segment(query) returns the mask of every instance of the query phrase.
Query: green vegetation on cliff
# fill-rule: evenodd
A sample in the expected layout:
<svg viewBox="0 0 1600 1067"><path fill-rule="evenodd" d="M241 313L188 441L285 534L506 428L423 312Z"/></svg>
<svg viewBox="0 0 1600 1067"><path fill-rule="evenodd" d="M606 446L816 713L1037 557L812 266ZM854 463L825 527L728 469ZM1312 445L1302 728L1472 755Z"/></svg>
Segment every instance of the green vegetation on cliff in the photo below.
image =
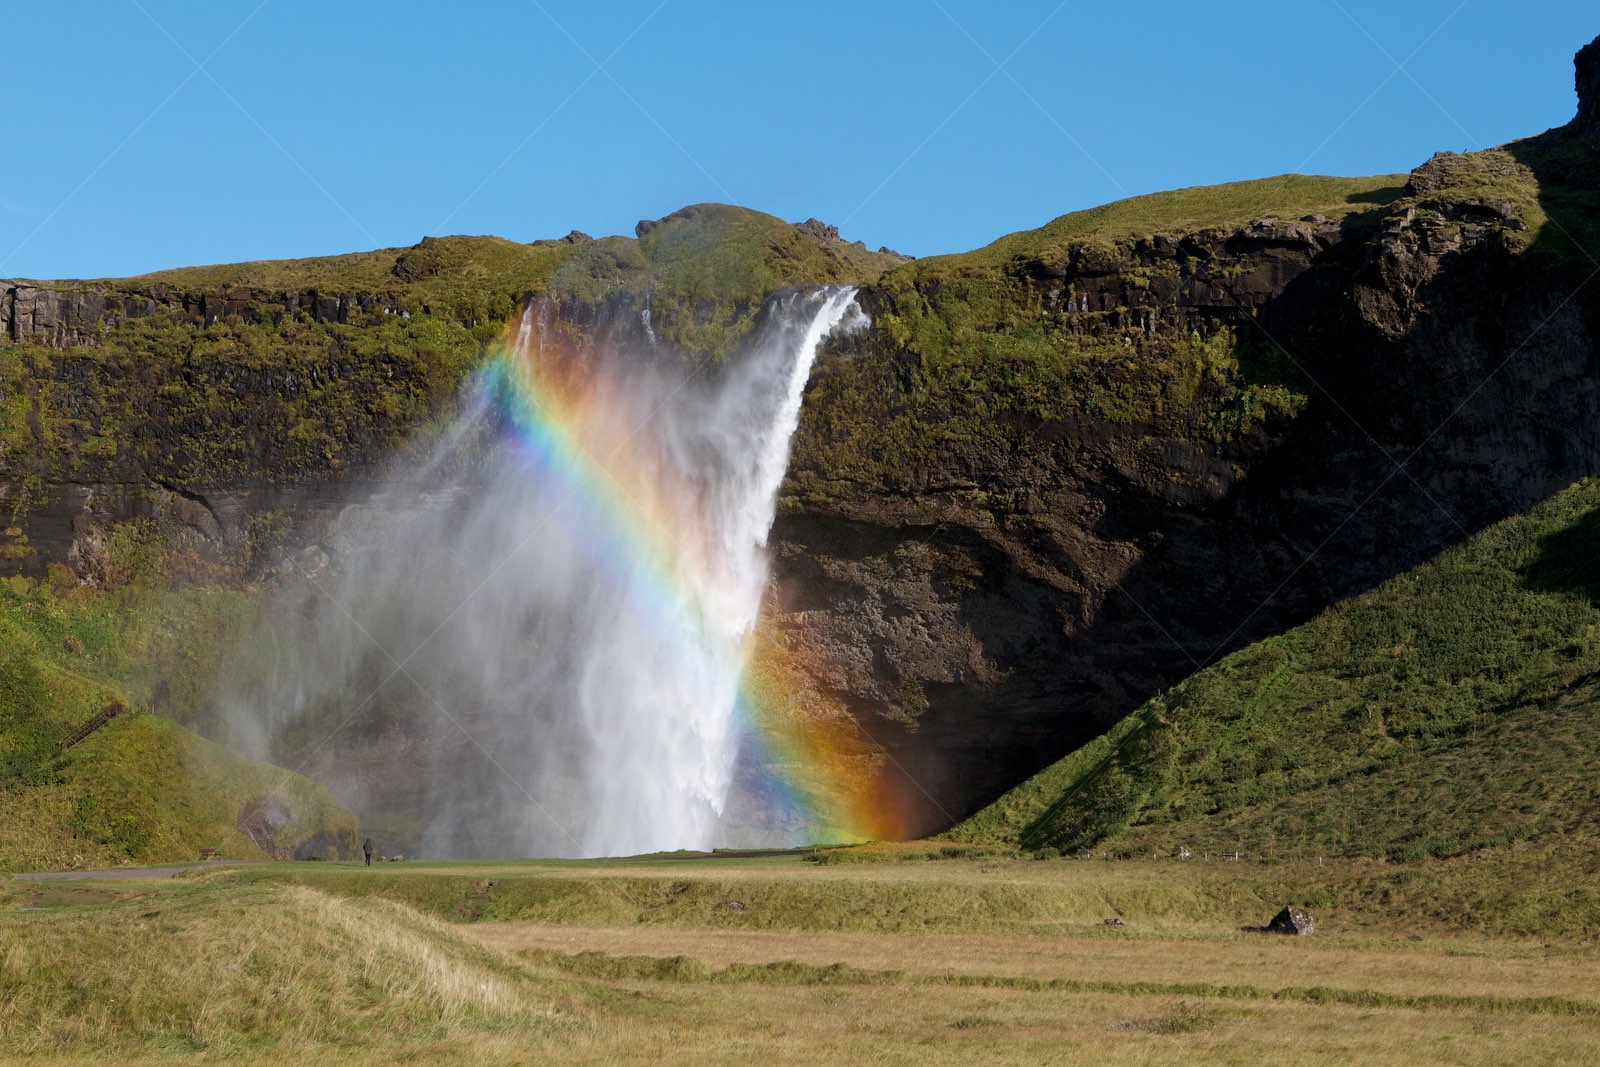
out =
<svg viewBox="0 0 1600 1067"><path fill-rule="evenodd" d="M1252 278L1264 264L1229 243L1239 235L1269 243L1324 240L1332 233L1369 240L1400 233L1437 255L1459 245L1462 226L1495 226L1511 250L1531 249L1592 268L1600 251L1600 159L1581 139L1565 128L1483 152L1440 154L1412 173L1353 178L1291 175L1148 194L1064 215L1036 229L1011 234L972 252L931 257L887 271L871 294L880 359L836 359L818 376L822 421L802 429L796 448L800 487L814 504L859 492L862 486L921 490L904 472L921 468L970 469L981 454L997 455L1033 437L1047 421L1065 419L1176 428L1181 435L1236 439L1303 409L1310 384L1259 331L1223 338L1214 332L1228 311L1248 312L1271 285ZM1172 320L1173 304L1208 308L1215 318L1199 325Z"/></svg>
<svg viewBox="0 0 1600 1067"><path fill-rule="evenodd" d="M1600 154L1564 128L1485 150L1465 153L1439 153L1412 173L1405 200L1398 205L1417 217L1443 224L1448 238L1450 227L1464 220L1515 219L1518 244L1589 270L1600 264Z"/></svg>
<svg viewBox="0 0 1600 1067"><path fill-rule="evenodd" d="M37 345L0 349L0 363L22 370L27 392L10 400L21 418L0 440L25 488L38 488L42 477L91 481L142 471L183 486L258 480L285 484L344 471L367 445L396 446L443 408L479 351L479 333L451 319L355 313L347 323L287 319L278 325L226 321L201 328L171 312L126 322L98 344L64 353Z"/></svg>
<svg viewBox="0 0 1600 1067"><path fill-rule="evenodd" d="M330 845L354 847L354 824L323 787L282 769L245 758L203 739L149 709L152 677L162 676L156 704L197 700L209 679L201 651L216 646L247 606L246 594L200 587L167 594L125 587L114 594L59 589L17 577L0 583L0 869L26 869L193 859L202 846L235 858L259 858L263 851L236 825L242 806L270 795L283 800L288 819L272 833L273 848L288 850L319 835ZM62 744L109 704L129 709L68 748Z"/></svg>
<svg viewBox="0 0 1600 1067"><path fill-rule="evenodd" d="M899 260L745 209L705 203L640 226L642 237L520 243L493 237L426 238L416 246L324 258L184 268L124 279L23 284L15 341L0 346L0 491L17 511L44 482L144 475L190 487L245 482L287 485L341 474L362 459L373 459L442 414L473 363L531 294L554 299L558 324L577 334L625 309L632 324L649 304L654 333L696 363L715 363L749 334L764 298L785 285L872 281Z"/></svg>
<svg viewBox="0 0 1600 1067"><path fill-rule="evenodd" d="M1274 856L1446 857L1523 846L1593 847L1600 783L1590 771L1600 753L1600 483L1586 479L1528 514L1496 524L1430 563L1327 611L1311 622L1249 647L1200 672L1127 717L1110 732L1027 781L952 832L961 840L1121 852L1231 850Z"/></svg>
<svg viewBox="0 0 1600 1067"><path fill-rule="evenodd" d="M1172 190L1132 197L1058 217L1040 228L1012 233L970 253L929 257L897 269L888 281L893 284L942 280L955 275L997 268L1019 258L1064 257L1072 244L1110 250L1117 242L1163 235L1186 236L1209 230L1233 231L1256 219L1267 217L1290 221L1318 215L1336 224L1360 215L1372 220L1402 194L1408 176L1399 174L1353 177L1288 174L1267 178Z"/></svg>
<svg viewBox="0 0 1600 1067"><path fill-rule="evenodd" d="M1229 235L1257 219L1312 220L1333 232L1369 227L1403 191L1404 175L1351 178L1287 175L1274 178L1150 194L1063 216L1037 229L1014 233L976 251L915 261L887 272L873 291L874 337L888 358L825 357L797 440L795 489L811 504L850 497L874 486L923 492L928 471L970 472L1012 455L1052 423L1112 423L1220 444L1258 431L1302 410L1309 386L1264 339L1212 323L1176 324L1159 307L1181 292L1214 289L1227 301L1248 287L1241 279L1256 266L1224 246ZM1111 280L1092 295L1079 287L1091 276Z"/></svg>

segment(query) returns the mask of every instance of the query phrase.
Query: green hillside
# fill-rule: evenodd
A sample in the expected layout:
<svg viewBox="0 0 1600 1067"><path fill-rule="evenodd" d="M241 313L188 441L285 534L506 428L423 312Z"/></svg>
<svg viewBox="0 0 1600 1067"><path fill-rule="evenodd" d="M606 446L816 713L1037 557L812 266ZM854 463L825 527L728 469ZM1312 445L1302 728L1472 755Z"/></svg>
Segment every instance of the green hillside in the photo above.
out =
<svg viewBox="0 0 1600 1067"><path fill-rule="evenodd" d="M271 795L284 803L289 819L272 834L272 849L288 854L304 844L354 849L354 822L320 785L283 769L246 758L203 739L147 707L148 679L158 667L173 679L160 696L169 701L192 699L205 681L196 655L242 607L242 594L200 589L170 594L124 588L114 595L80 590L60 591L21 578L0 583L0 871L194 859L199 848L213 848L229 858L262 858L265 852L236 826L241 806ZM113 702L129 709L78 743L61 748L79 727Z"/></svg>
<svg viewBox="0 0 1600 1067"><path fill-rule="evenodd" d="M1140 708L1106 734L1016 788L951 832L958 839L1060 849L1090 848L1121 853L1234 850L1271 858L1304 856L1447 857L1528 844L1591 847L1600 832L1600 780L1593 772L1600 749L1600 482L1588 478L1529 513L1497 524L1427 564L1335 607L1306 624L1229 656Z"/></svg>
<svg viewBox="0 0 1600 1067"><path fill-rule="evenodd" d="M1408 175L1396 174L1356 177L1287 174L1274 177L1172 190L1136 196L1063 215L1040 227L1007 235L986 246L967 253L929 257L898 269L893 278L926 280L1000 266L1017 257L1064 255L1071 244L1102 244L1163 234L1186 235L1209 229L1235 229L1263 216L1289 220L1319 215L1331 222L1342 222L1359 213L1379 212L1402 194Z"/></svg>

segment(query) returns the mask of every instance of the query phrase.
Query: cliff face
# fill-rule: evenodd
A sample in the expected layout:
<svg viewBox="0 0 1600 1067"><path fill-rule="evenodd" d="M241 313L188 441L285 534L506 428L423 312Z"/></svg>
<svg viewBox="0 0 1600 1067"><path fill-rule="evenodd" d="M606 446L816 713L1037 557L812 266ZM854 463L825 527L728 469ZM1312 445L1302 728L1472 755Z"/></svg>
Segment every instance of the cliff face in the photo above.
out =
<svg viewBox="0 0 1600 1067"><path fill-rule="evenodd" d="M895 757L891 773L931 830L1102 731L1139 703L1228 652L1299 622L1600 468L1600 295L1588 284L1600 253L1600 172L1581 123L1595 105L1592 62L1579 123L1504 150L1430 159L1387 204L1340 221L1259 219L1228 233L1188 234L1012 256L998 267L1010 305L1076 345L1075 364L1056 383L1079 401L1009 406L1007 431L992 438L938 431L959 407L919 386L919 374L949 354L897 344L892 325L907 306L940 309L941 292L966 280L924 277L895 288L900 271L867 296L888 326L830 357L816 374L790 475L794 494L778 525L777 622L831 692ZM1239 364L1218 377L1203 369L1198 386L1118 406L1143 372L1181 381L1190 371L1171 355L1189 331L1233 332ZM1249 410L1253 387L1270 401L1274 383L1305 401ZM898 448L881 427L911 421L918 447ZM839 462L877 449L891 457L883 464ZM829 408L854 407L846 422Z"/></svg>
<svg viewBox="0 0 1600 1067"><path fill-rule="evenodd" d="M1576 127L1590 137L1600 135L1600 38L1580 50L1575 57L1575 89L1580 103L1574 121Z"/></svg>
<svg viewBox="0 0 1600 1067"><path fill-rule="evenodd" d="M701 204L640 227L640 239L569 237L524 245L496 238L427 238L415 246L325 259L188 268L124 280L49 282L0 281L0 388L0 505L10 516L0 529L0 569L41 577L51 563L65 563L82 579L105 583L119 568L108 554L113 526L134 521L157 530L170 549L175 577L236 582L270 566L278 545L313 532L342 507L370 492L395 448L448 418L469 368L531 295L548 296L555 327L590 343L613 342L714 368L752 327L768 292L801 281L871 280L901 260L740 209Z"/></svg>
<svg viewBox="0 0 1600 1067"><path fill-rule="evenodd" d="M1599 42L1578 54L1579 115L1569 127L1485 153L1437 156L1407 176L1366 180L1284 178L1141 198L1061 220L970 254L908 264L848 247L835 237L689 209L627 241L425 246L218 277L201 273L123 283L9 284L5 298L4 489L15 518L0 546L6 568L36 573L59 561L92 579L116 573L108 529L144 517L195 577L234 579L270 567L273 548L345 506L390 446L441 414L480 346L528 293L555 294L574 334L618 328L640 344L645 320L682 351L716 354L747 330L762 291L801 281L858 281L875 326L825 351L811 379L776 529L768 618L819 697L845 708L886 751L917 831L957 820L1197 668L1405 568L1600 467L1600 294L1588 283L1600 254Z"/></svg>
<svg viewBox="0 0 1600 1067"><path fill-rule="evenodd" d="M99 334L137 320L162 314L199 326L214 326L231 316L252 324L298 317L302 312L314 322L348 322L352 309L370 307L374 299L368 294L321 294L315 289L273 293L265 290L237 292L186 292L161 285L131 286L117 293L89 288L56 288L45 285L14 282L0 284L0 331L11 339L65 349L92 342ZM274 304L273 312L262 312L262 306ZM386 313L398 313L395 308L386 308Z"/></svg>

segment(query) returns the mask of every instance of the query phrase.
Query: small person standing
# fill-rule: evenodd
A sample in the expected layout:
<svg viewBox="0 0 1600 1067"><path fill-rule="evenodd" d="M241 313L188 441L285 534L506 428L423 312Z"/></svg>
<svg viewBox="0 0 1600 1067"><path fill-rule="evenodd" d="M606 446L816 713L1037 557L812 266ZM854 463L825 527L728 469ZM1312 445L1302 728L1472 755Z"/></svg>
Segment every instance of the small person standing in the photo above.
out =
<svg viewBox="0 0 1600 1067"><path fill-rule="evenodd" d="M367 837L362 844L362 849L365 859L365 865L370 868L374 847L371 837Z"/></svg>

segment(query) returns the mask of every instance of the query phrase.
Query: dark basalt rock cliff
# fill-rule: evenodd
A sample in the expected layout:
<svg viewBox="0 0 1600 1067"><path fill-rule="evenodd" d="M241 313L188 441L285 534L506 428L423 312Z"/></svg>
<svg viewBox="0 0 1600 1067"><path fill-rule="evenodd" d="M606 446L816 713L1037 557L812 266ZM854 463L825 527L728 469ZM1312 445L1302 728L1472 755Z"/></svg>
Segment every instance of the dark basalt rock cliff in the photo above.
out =
<svg viewBox="0 0 1600 1067"><path fill-rule="evenodd" d="M278 324L303 312L313 321L345 323L354 307L369 308L374 300L370 294L325 294L311 288L289 292L254 290L204 293L182 291L164 285L132 286L116 293L86 288L64 289L29 283L10 283L0 290L0 331L13 340L28 341L64 349L92 342L98 334L136 320L164 313L199 326L212 326L232 316L250 323L269 321ZM272 312L260 310L270 304Z"/></svg>
<svg viewBox="0 0 1600 1067"><path fill-rule="evenodd" d="M1590 136L1600 135L1600 37L1577 52L1575 59L1575 88L1579 101L1574 123L1580 130Z"/></svg>
<svg viewBox="0 0 1600 1067"><path fill-rule="evenodd" d="M32 574L58 562L95 581L115 572L104 531L134 516L147 520L195 577L233 579L271 569L274 547L346 505L394 442L442 411L479 345L528 293L554 294L575 334L656 314L675 316L682 345L749 325L750 301L700 301L666 287L593 288L593 279L659 277L661 258L641 267L639 247L758 256L768 281L859 280L875 326L826 350L814 372L773 539L775 561L768 616L817 696L847 709L892 758L886 772L914 810L905 829L924 832L962 817L1207 662L1304 619L1600 468L1600 290L1589 284L1600 254L1600 40L1577 55L1578 115L1567 127L1487 152L1435 156L1394 189L1369 182L1339 214L1258 211L1227 224L1038 239L936 261L846 260L860 252L818 223L720 244L699 240L704 208L641 229L640 241L552 242L528 254L566 263L453 295L416 289L452 277L451 247L392 250L362 286L0 283L0 325L14 342L0 414L0 481L14 517L0 545L0 565Z"/></svg>
<svg viewBox="0 0 1600 1067"><path fill-rule="evenodd" d="M1084 741L1193 670L1420 562L1492 521L1522 511L1600 465L1600 294L1589 283L1600 259L1600 166L1592 147L1600 41L1579 54L1580 116L1568 127L1498 151L1434 158L1412 173L1402 195L1380 211L1344 221L1260 219L1235 231L1116 242L1111 250L1069 247L1055 260L1018 258L1005 265L1016 303L1088 335L1126 338L1135 352L1158 348L1161 338L1226 327L1275 353L1309 403L1298 414L1271 413L1241 434L1218 436L1205 395L1123 419L1080 413L1015 420L1010 432L990 441L950 440L853 482L828 469L839 451L826 400L866 395L854 424L869 428L918 408L917 359L879 331L828 357L816 373L790 476L796 490L773 535L780 564L772 608L827 690L895 756L889 771L926 830L947 824ZM880 315L939 300L938 284L866 295ZM1114 355L1085 370L1103 391L1119 381Z"/></svg>

